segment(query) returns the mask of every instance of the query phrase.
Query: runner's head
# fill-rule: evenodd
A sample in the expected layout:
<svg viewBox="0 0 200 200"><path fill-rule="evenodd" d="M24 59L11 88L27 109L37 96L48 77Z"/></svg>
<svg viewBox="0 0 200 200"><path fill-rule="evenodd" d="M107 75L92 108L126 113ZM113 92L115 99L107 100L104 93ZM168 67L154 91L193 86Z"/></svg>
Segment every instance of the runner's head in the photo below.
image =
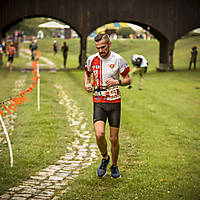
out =
<svg viewBox="0 0 200 200"><path fill-rule="evenodd" d="M108 34L99 34L93 39L95 40L95 44L97 51L98 51L100 56L105 59L106 57L107 59L110 55L110 52L111 42L109 37Z"/></svg>

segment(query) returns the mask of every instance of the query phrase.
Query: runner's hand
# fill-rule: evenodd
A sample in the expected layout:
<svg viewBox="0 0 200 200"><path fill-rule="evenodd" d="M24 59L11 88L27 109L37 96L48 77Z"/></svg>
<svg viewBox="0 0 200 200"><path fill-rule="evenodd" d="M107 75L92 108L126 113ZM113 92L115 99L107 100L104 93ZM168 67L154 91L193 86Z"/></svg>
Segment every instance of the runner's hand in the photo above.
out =
<svg viewBox="0 0 200 200"><path fill-rule="evenodd" d="M114 80L113 78L107 78L109 79L105 79L107 80L105 81L108 87L110 87L118 84L118 80Z"/></svg>
<svg viewBox="0 0 200 200"><path fill-rule="evenodd" d="M93 86L89 83L85 85L85 90L89 93L91 93L93 91L92 87Z"/></svg>

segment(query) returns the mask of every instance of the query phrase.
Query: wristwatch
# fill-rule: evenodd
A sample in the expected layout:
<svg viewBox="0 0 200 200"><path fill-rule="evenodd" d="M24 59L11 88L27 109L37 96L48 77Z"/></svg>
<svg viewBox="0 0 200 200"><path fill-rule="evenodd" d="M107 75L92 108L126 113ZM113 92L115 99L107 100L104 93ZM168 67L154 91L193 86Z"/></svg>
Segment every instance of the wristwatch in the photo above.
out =
<svg viewBox="0 0 200 200"><path fill-rule="evenodd" d="M117 80L119 81L119 85L121 85L122 81L121 80Z"/></svg>

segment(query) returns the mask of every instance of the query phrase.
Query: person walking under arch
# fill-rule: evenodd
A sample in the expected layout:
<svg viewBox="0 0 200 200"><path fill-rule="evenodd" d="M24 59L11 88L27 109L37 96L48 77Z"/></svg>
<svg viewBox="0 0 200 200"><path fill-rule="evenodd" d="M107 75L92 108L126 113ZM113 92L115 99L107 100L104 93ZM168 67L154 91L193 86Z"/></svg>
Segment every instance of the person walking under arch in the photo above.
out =
<svg viewBox="0 0 200 200"><path fill-rule="evenodd" d="M31 58L33 62L35 59L36 53L37 47L38 49L37 42L36 40L32 40L31 45L30 43L29 48L31 51Z"/></svg>
<svg viewBox="0 0 200 200"><path fill-rule="evenodd" d="M56 41L57 40L54 40L53 47L54 57L55 57L58 51L58 45Z"/></svg>
<svg viewBox="0 0 200 200"><path fill-rule="evenodd" d="M191 57L189 65L189 69L190 71L193 63L194 66L194 70L196 70L196 62L198 51L197 52L197 48L196 46L192 47L191 56Z"/></svg>
<svg viewBox="0 0 200 200"><path fill-rule="evenodd" d="M66 70L66 65L68 52L69 48L66 43L67 42L64 42L62 48L61 46L61 50L63 54L63 57L64 61L63 59L64 63L64 70Z"/></svg>
<svg viewBox="0 0 200 200"><path fill-rule="evenodd" d="M107 119L109 123L110 129L111 155L112 156L111 177L114 178L119 178L120 176L119 170L117 164L119 152L119 132L121 112L121 98L119 88L118 86L124 86L130 84L130 79L128 73L130 72L130 68L126 61L118 54L110 50L111 42L107 34L100 34L95 37L95 45L98 52L87 59L85 70L84 82L85 90L89 93L93 92L94 111L93 115L93 119L96 138L96 141L102 157L101 163L97 171L97 175L101 177L105 176L107 167L110 161L110 157L107 151L107 143L105 135L105 127ZM90 83L92 73L93 75L93 84ZM124 78L120 81L120 74Z"/></svg>

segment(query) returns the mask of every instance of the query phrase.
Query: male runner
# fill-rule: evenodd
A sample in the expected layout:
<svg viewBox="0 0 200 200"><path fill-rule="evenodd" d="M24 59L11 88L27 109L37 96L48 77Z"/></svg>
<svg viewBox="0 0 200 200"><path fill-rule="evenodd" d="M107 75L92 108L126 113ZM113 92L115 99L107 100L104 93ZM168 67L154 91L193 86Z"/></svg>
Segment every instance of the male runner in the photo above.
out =
<svg viewBox="0 0 200 200"><path fill-rule="evenodd" d="M107 34L100 34L95 37L95 45L98 53L92 55L87 59L87 63L85 69L85 75L84 79L86 91L89 93L93 91L93 95L94 109L93 118L97 144L101 154L103 158L99 167L97 171L97 176L102 177L106 175L106 169L109 163L110 157L107 153L107 142L105 136L105 125L108 117L108 119L110 130L111 154L112 158L111 175L112 178L119 178L120 174L117 165L118 156L119 152L119 141L118 136L120 124L121 108L121 101L120 92L118 87L119 85L124 86L130 84L130 79L128 73L130 70L130 68L126 61L118 54L113 52L110 50L111 42ZM91 79L91 74L93 74L93 84L90 83ZM120 81L120 74L124 78Z"/></svg>
<svg viewBox="0 0 200 200"><path fill-rule="evenodd" d="M16 52L16 50L14 46L13 42L11 42L10 45L7 50L8 54L7 52L8 58L8 66L10 71L12 71L12 64L14 60L14 56Z"/></svg>

